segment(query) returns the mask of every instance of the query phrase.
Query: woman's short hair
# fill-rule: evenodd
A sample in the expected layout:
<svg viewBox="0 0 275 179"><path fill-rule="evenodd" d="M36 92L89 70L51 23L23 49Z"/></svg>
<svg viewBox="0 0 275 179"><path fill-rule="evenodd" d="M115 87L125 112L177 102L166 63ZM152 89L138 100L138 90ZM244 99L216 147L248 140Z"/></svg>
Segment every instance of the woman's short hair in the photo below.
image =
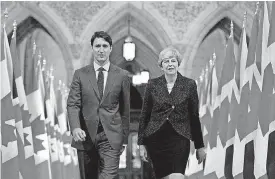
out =
<svg viewBox="0 0 275 179"><path fill-rule="evenodd" d="M182 57L178 50L175 48L171 46L170 46L166 48L161 51L159 55L158 64L161 68L162 67L162 63L164 59L164 56L169 52L173 53L172 54L171 58L172 57L175 57L177 59L179 66L182 60Z"/></svg>
<svg viewBox="0 0 275 179"><path fill-rule="evenodd" d="M112 46L112 40L109 34L103 31L98 31L94 33L91 39L91 45L92 47L95 39L96 38L102 38L109 43L110 46Z"/></svg>

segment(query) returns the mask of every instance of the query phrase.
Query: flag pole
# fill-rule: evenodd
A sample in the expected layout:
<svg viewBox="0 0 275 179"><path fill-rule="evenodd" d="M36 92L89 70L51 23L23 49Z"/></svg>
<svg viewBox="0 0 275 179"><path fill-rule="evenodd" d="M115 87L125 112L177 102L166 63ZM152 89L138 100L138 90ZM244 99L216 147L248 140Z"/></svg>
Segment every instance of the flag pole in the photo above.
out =
<svg viewBox="0 0 275 179"><path fill-rule="evenodd" d="M3 30L5 30L6 19L8 18L8 12L7 7L4 12L4 19L3 26ZM0 155L0 174L2 177L2 155ZM0 140L0 144L2 147L2 126L0 122L0 135L1 135ZM0 116L2 116L2 110L0 110ZM2 89L1 87L0 89L0 95L1 93L2 94ZM1 102L0 104L0 108L1 108L2 104ZM1 49L2 52L0 53L3 53L2 48ZM2 41L5 39L1 39ZM1 95L1 99L2 97L3 96ZM3 45L2 43L1 45Z"/></svg>
<svg viewBox="0 0 275 179"><path fill-rule="evenodd" d="M6 26L6 22L8 18L8 9L6 8L4 12L4 20L3 27L5 30Z"/></svg>

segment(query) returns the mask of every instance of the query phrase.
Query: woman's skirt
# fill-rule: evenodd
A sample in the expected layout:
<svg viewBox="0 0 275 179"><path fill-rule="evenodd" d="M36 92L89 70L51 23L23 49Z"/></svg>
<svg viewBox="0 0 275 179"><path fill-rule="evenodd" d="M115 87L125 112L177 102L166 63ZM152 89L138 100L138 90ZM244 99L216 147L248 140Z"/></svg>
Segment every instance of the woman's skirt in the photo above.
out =
<svg viewBox="0 0 275 179"><path fill-rule="evenodd" d="M157 132L146 138L145 139L145 145L153 165L154 171L157 178L161 178L173 173L180 173L184 174L190 151L190 140L182 136L175 131L170 122L166 121Z"/></svg>

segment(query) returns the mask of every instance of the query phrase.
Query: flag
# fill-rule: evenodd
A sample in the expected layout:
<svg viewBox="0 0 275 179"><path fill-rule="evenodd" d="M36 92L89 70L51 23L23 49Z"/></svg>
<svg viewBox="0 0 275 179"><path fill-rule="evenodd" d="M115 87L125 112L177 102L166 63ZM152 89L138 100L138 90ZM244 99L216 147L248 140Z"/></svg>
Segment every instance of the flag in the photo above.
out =
<svg viewBox="0 0 275 179"><path fill-rule="evenodd" d="M53 111L50 112L51 115L49 119L52 126L56 125L55 124L55 122L57 123L57 121L55 121L57 118L56 115L56 108L57 104L55 103L57 103L56 98L54 87L54 76L51 75L53 74L49 74L49 97L50 99L49 104L51 107L49 108Z"/></svg>
<svg viewBox="0 0 275 179"><path fill-rule="evenodd" d="M225 178L229 178L233 179L233 177L234 179L232 170L233 166L233 161L234 149L233 145L229 145L231 146L226 147L225 158L224 173Z"/></svg>
<svg viewBox="0 0 275 179"><path fill-rule="evenodd" d="M205 84L204 95L203 93L204 99L203 106L204 110L202 111L201 112L200 117L201 115L200 119L203 131L204 144L207 145L209 136L210 134L211 120L211 116L210 112L211 108L211 102L210 98L213 96L211 96L211 92L212 78L212 74L213 70L212 60L209 61L209 66L207 65L205 72ZM201 105L200 107L202 107Z"/></svg>
<svg viewBox="0 0 275 179"><path fill-rule="evenodd" d="M218 126L220 111L219 108L219 106L216 106L213 111L213 114L211 127L209 140L209 144L211 149L214 147L216 147L217 143ZM214 100L217 101L214 103L218 103L218 101L219 99ZM217 98L219 98L218 96Z"/></svg>
<svg viewBox="0 0 275 179"><path fill-rule="evenodd" d="M213 53L213 57L212 66L210 74L209 93L210 100L209 104L210 103L209 107L211 115L213 115L213 107L215 103L215 99L217 95L218 87L218 81L216 71L216 55L217 54Z"/></svg>
<svg viewBox="0 0 275 179"><path fill-rule="evenodd" d="M200 78L200 82L199 91L199 111L200 109L199 114L200 116L204 115L205 111L204 98L207 96L204 96L205 92L205 82L206 84L205 77L205 72L203 68Z"/></svg>
<svg viewBox="0 0 275 179"><path fill-rule="evenodd" d="M30 117L28 109L28 106L26 96L20 69L20 61L18 58L18 54L16 48L16 36L14 36L11 41L12 63L13 61L14 72L15 82L17 90L20 105L21 105L22 114L23 135L22 133L22 132L19 132L21 137L23 136L24 151L25 157L25 163L24 168L34 168L34 158L32 134L31 128L30 121L29 122ZM25 172L21 171L23 173L21 173L23 178L33 178L33 174L29 172ZM18 127L22 124L18 123L17 125ZM27 169L23 171L29 171L29 169ZM25 112L28 111L27 113Z"/></svg>
<svg viewBox="0 0 275 179"><path fill-rule="evenodd" d="M247 131L245 133L245 134L249 134L253 132L254 134L252 135L255 135L255 132L257 128L258 124L258 115L259 101L261 101L261 87L259 87L257 81L256 82L256 78L253 74L251 89L250 88L249 99L248 97L249 101L248 103L249 107L249 111L246 118L247 124L245 128L243 130Z"/></svg>
<svg viewBox="0 0 275 179"><path fill-rule="evenodd" d="M64 149L64 178L69 178L73 175L72 171L72 167L71 163L72 165L71 149L71 145L72 137L70 133L70 131L66 131L63 135Z"/></svg>
<svg viewBox="0 0 275 179"><path fill-rule="evenodd" d="M233 164L234 156L236 151L234 151L235 135L236 128L239 114L240 110L239 109L239 101L238 103L239 96L238 91L236 95L236 93L232 93L231 99L231 103L229 105L229 117L227 133L226 144L225 165L225 169L224 167L225 173L225 177L228 178L233 178L233 169L234 165ZM236 88L238 88L236 82L232 83L235 84ZM235 77L236 79L236 74Z"/></svg>
<svg viewBox="0 0 275 179"><path fill-rule="evenodd" d="M23 135L23 128L22 117L28 118L28 111L25 112L22 107L21 108L19 103L18 91L16 81L17 76L18 78L18 72L15 68L13 62L15 62L16 58L16 32L14 29L12 36L10 51L11 53L11 58L7 58L8 69L12 69L12 80L11 78L12 86L11 93L13 106L12 110L13 110L15 118L15 123L17 139L18 153L19 176L22 176L23 171L21 171L25 168L21 165L24 165L25 161L24 160L25 156L24 154Z"/></svg>
<svg viewBox="0 0 275 179"><path fill-rule="evenodd" d="M234 149L232 165L232 173L235 179L244 179L243 174L245 151L245 147L246 141L244 140L241 141L237 131L235 131L234 143L233 147Z"/></svg>
<svg viewBox="0 0 275 179"><path fill-rule="evenodd" d="M27 158L26 153L28 154L30 152L24 150L28 148L25 147L26 144L28 146L29 144L26 139L23 127L23 122L22 120L28 119L30 118L30 114L25 110L24 110L22 105L20 108L18 105L14 107L19 107L16 111L15 109L14 112L16 115L17 121L16 125L18 140L19 161L19 169L20 175L22 179L29 179L27 178L33 179L37 178L35 172L29 172L31 171L35 171L35 166L34 157L33 155Z"/></svg>
<svg viewBox="0 0 275 179"><path fill-rule="evenodd" d="M221 102L223 101L225 97L231 94L231 92L230 90L226 90L227 88L231 88L231 86L230 82L234 77L235 61L234 44L233 33L233 29L228 40L224 62L222 69L221 75L219 83L218 94L221 95Z"/></svg>
<svg viewBox="0 0 275 179"><path fill-rule="evenodd" d="M259 94L257 90L259 86L257 83L259 80L259 71L256 66L256 52L257 46L258 40L257 42L259 31L259 6L257 3L256 11L253 20L251 36L249 45L248 50L245 72L243 82L244 85L241 90L240 103L240 114L237 125L237 131L241 141L251 132L255 126L255 121L254 119L254 124L247 126L247 119L251 120L247 117L249 112L251 112L249 101L252 85L253 84L254 93ZM258 54L257 58L261 57ZM254 101L250 101L251 104ZM251 127L248 130L247 127ZM254 83L253 83L253 79L254 79ZM254 105L254 107L258 107L256 106Z"/></svg>
<svg viewBox="0 0 275 179"><path fill-rule="evenodd" d="M272 121L271 120L275 118L275 117L272 111L274 110L274 106L272 104L274 99L273 98L274 75L273 72L272 65L270 62L269 64L265 69L264 73L263 86L263 90L261 94L261 99L259 104L259 108L258 112L259 122L258 128L256 136L254 143L255 143L255 174L256 178L259 178L266 175L267 173L266 168L268 167L266 166L268 151L268 138L270 134L270 125Z"/></svg>
<svg viewBox="0 0 275 179"><path fill-rule="evenodd" d="M49 147L50 158L51 166L51 174L53 179L56 179L63 178L62 173L60 169L59 155L57 145L56 132L54 128L55 107L56 106L55 97L53 89L53 78L51 78L50 74L45 74L45 70L43 76L44 76L45 82L44 86L46 87L45 92L45 101L46 111L47 116L45 120L46 127L47 131Z"/></svg>
<svg viewBox="0 0 275 179"><path fill-rule="evenodd" d="M270 179L271 178L275 175L275 149L275 102L275 2L272 2L272 10L270 20L270 26L268 40L268 56L270 61L271 61L273 68L274 75L273 76L274 81L273 82L273 89L271 111L270 119L267 121L270 121L269 130L268 148L267 153L267 160L266 165L267 175Z"/></svg>
<svg viewBox="0 0 275 179"><path fill-rule="evenodd" d="M261 18L263 13L261 12L263 12L261 7L258 7L258 20L257 18L258 22L258 32L256 46L256 56L255 61L257 69L259 72L260 75L262 72L262 51L265 47L262 46L262 43L264 43L263 38L264 32L263 32L264 22L263 24L264 19L262 18ZM262 5L262 2L259 3Z"/></svg>
<svg viewBox="0 0 275 179"><path fill-rule="evenodd" d="M254 142L252 141L248 141L250 142L246 143L245 147L244 160L243 173L244 179L255 179L254 170L255 153L254 152Z"/></svg>
<svg viewBox="0 0 275 179"><path fill-rule="evenodd" d="M201 122L203 126L204 134L204 142L206 146L207 156L207 158L205 162L203 174L204 174L205 178L217 178L217 176L215 172L215 164L213 164L217 161L215 160L216 156L215 157L216 145L217 138L216 136L217 134L217 130L215 130L216 132L212 132L213 128L217 129L217 126L212 127L212 125L216 122L212 120L214 119L213 110L215 103L215 99L217 96L218 82L216 75L216 66L215 68L216 56L214 52L213 54L213 60L210 66L210 69L208 87L207 106L205 115L202 117ZM215 114L216 119L219 119L217 117L216 113ZM217 106L216 111L217 112L218 107Z"/></svg>
<svg viewBox="0 0 275 179"><path fill-rule="evenodd" d="M54 127L54 126L49 123L48 122L48 127L49 133L48 131L49 139L50 152L51 164L51 168L52 178L55 179L63 178L62 170L61 169L61 165L59 159L59 154L57 140L56 131Z"/></svg>
<svg viewBox="0 0 275 179"><path fill-rule="evenodd" d="M74 179L80 179L80 175L79 166L78 158L77 149L73 148L71 148L72 162L73 160L74 168L73 173Z"/></svg>
<svg viewBox="0 0 275 179"><path fill-rule="evenodd" d="M212 118L211 127L209 138L209 144L207 147L207 156L205 164L204 173L205 176L208 176L205 178L213 178L213 179L221 177L219 176L221 175L217 173L217 171L221 171L216 167L218 167L217 162L217 154L218 154L220 158L223 153L222 152L219 138L217 138L219 114L220 114L219 108L220 102L219 104L220 96L216 96L215 102L213 105L213 114ZM224 175L223 173L222 176Z"/></svg>
<svg viewBox="0 0 275 179"><path fill-rule="evenodd" d="M225 172L224 168L225 166L225 162L226 152L223 146L219 137L217 139L217 144L215 152L216 161L215 162L215 171L218 178L224 178L225 176Z"/></svg>
<svg viewBox="0 0 275 179"><path fill-rule="evenodd" d="M206 66L204 77L205 84L204 85L204 92L203 97L204 95L203 101L203 105L207 105L207 101L209 90L210 78L211 68L210 63L207 63Z"/></svg>
<svg viewBox="0 0 275 179"><path fill-rule="evenodd" d="M230 108L230 104L229 97L227 97L221 102L220 111L220 112L218 124L218 135L221 141L221 145L222 144L224 148L227 140L227 133L228 123L230 116L229 117Z"/></svg>
<svg viewBox="0 0 275 179"><path fill-rule="evenodd" d="M210 111L207 107L206 110L206 112L204 116L200 119L203 131L203 135L204 143L207 147L208 143L208 142L210 134L211 125L212 123Z"/></svg>
<svg viewBox="0 0 275 179"><path fill-rule="evenodd" d="M240 103L240 96L241 90L244 84L244 78L245 66L247 58L247 50L246 33L246 29L245 27L246 23L246 19L244 19L243 24L239 47L239 51L236 64L235 69L234 79L232 85L233 92L232 93L230 105L230 118L227 131L227 141L230 141L228 145L229 146L234 143L235 139L234 138L237 125L237 123L240 113L239 107Z"/></svg>
<svg viewBox="0 0 275 179"><path fill-rule="evenodd" d="M19 168L18 149L17 138L15 122L15 117L13 110L13 105L11 99L11 93L9 93L5 96L1 96L1 121L2 143L1 151L2 155L2 177L5 178L14 179L18 179L19 177ZM1 61L1 66L2 66L6 65L5 62ZM0 75L3 77L7 77L2 74Z"/></svg>
<svg viewBox="0 0 275 179"><path fill-rule="evenodd" d="M221 101L220 108L220 114L218 124L219 122L218 128L218 132L222 145L225 146L226 142L227 129L228 127L229 109L232 92L232 82L234 82L234 77L235 63L234 45L233 38L233 28L232 30L228 42L226 49L226 53L223 66L222 69L222 74L221 76L219 90L221 90L222 91L218 94L221 94L220 101Z"/></svg>
<svg viewBox="0 0 275 179"><path fill-rule="evenodd" d="M275 111L273 110L271 111L273 111L272 116L273 120L270 125L270 132L268 140L267 158L266 162L266 166L267 174L268 178L273 178L271 177L275 176L275 142ZM273 109L275 108L275 82L274 80L274 85L273 102ZM275 81L275 78L274 79Z"/></svg>
<svg viewBox="0 0 275 179"><path fill-rule="evenodd" d="M18 140L19 162L20 175L24 179L28 178L32 179L36 178L35 172L28 172L35 170L35 164L34 164L32 140L30 130L30 124L29 122L30 116L27 103L26 96L24 88L23 81L21 74L20 66L20 61L18 57L16 37L16 30L14 30L13 35L11 41L11 52L12 62L11 62L14 74L13 84L13 102L15 109L14 111L16 115L16 125Z"/></svg>
<svg viewBox="0 0 275 179"><path fill-rule="evenodd" d="M247 57L247 49L246 34L245 21L244 19L243 27L241 35L241 40L239 46L239 54L237 59L237 63L235 67L235 72L234 79L235 79L232 85L234 93L232 92L230 107L230 120L228 124L227 138L227 142L228 146L226 150L226 163L228 163L228 169L224 169L229 171L230 177L238 177L242 178L243 167L244 157L244 151L245 143L244 139L241 143L238 133L237 128L238 121L241 114L241 106L245 100L242 97L242 104L240 102L241 94L241 90L243 87L246 79L245 74L245 68ZM242 106L242 107L246 108L246 105Z"/></svg>
<svg viewBox="0 0 275 179"><path fill-rule="evenodd" d="M14 113L14 109L12 101L12 93L11 89L12 77L12 72L10 68L11 66L7 64L11 62L11 56L10 49L6 32L4 27L1 36L2 36L1 40L3 41L1 45L1 50L3 55L1 55L1 85L2 83L1 92L1 142L2 146L1 147L1 177L4 178L15 179L19 179L19 164L18 147L16 129L16 117Z"/></svg>
<svg viewBox="0 0 275 179"><path fill-rule="evenodd" d="M259 20L258 5L253 19L251 34L248 49L248 56L246 66L246 68L250 67L255 61L255 56L257 44L258 37L259 25Z"/></svg>
<svg viewBox="0 0 275 179"><path fill-rule="evenodd" d="M54 82L53 84L54 78L55 77L50 74L50 78L49 81L50 85L49 87L50 99L49 103L52 108L50 123L52 133L51 134L51 144L52 148L51 152L51 158L54 163L52 163L52 168L54 168L52 171L53 176L56 176L56 178L64 178L63 174L64 162L64 157L62 152L60 148L61 148L60 143L60 130L58 126L57 107L57 101L54 88Z"/></svg>
<svg viewBox="0 0 275 179"><path fill-rule="evenodd" d="M209 69L207 70L208 72L207 78L206 93L206 109L207 107L209 111L210 110L212 109L212 74L213 76L214 59L212 61L212 58L209 62Z"/></svg>
<svg viewBox="0 0 275 179"><path fill-rule="evenodd" d="M243 177L248 178L255 179L254 170L255 154L254 149L255 145L253 139L255 138L257 126L258 119L257 114L258 105L256 100L259 99L261 91L261 73L260 75L261 69L261 64L259 64L261 60L262 50L261 42L262 36L262 31L259 26L259 6L257 3L257 6L253 21L251 36L248 51L248 57L246 67L246 78L249 82L250 89L249 90L244 86L241 92L247 90L248 98L244 99L241 95L241 99L248 100L247 107L248 105L247 112L242 110L241 116L239 120L243 122L243 129L239 128L238 129L239 134L241 139L245 138L244 162L243 169ZM246 101L244 104L246 105Z"/></svg>
<svg viewBox="0 0 275 179"><path fill-rule="evenodd" d="M259 102L261 99L261 95L265 92L262 92L263 85L265 85L262 80L266 76L266 71L263 73L262 67L266 67L263 64L267 63L266 54L266 36L268 29L266 26L268 26L268 19L266 5L265 3L263 7L259 9L262 10L258 12L259 16L261 14L259 21L259 27L257 43L256 50L256 58L253 72L251 88L249 100L249 104L250 110L247 117L247 121L249 124L246 128L248 135L246 138L245 155L245 164L246 164L244 168L247 169L245 174L252 178L259 178L265 175L266 171L265 167L265 161L267 149L266 145L267 141L262 134L262 130L258 123L262 120L258 118L258 110L260 109ZM260 166L259 164L263 164L264 166ZM262 152L261 149L265 149ZM246 158L249 157L249 159Z"/></svg>
<svg viewBox="0 0 275 179"><path fill-rule="evenodd" d="M231 120L237 120L236 128L235 132L234 141L234 147L233 145L234 150L232 167L233 165L232 172L233 176L237 179L243 179L244 177L244 172L243 174L244 168L245 152L245 148L246 140L244 140L245 136L247 136L246 130L244 130L247 126L247 120L246 122L248 112L249 110L249 105L248 105L250 89L249 85L249 81L247 81L241 89L240 102L238 106L235 106L239 108L238 110L238 113L234 114L232 110Z"/></svg>
<svg viewBox="0 0 275 179"><path fill-rule="evenodd" d="M217 148L215 147L211 149L210 146L211 145L207 145L206 151L207 151L206 159L205 163L204 172L203 170L204 174L204 177L208 179L208 178L211 179L216 179L218 178L215 171L216 171L216 166L217 168L216 161L216 152Z"/></svg>
<svg viewBox="0 0 275 179"><path fill-rule="evenodd" d="M242 130L244 130L246 135L244 140L246 141L245 149L244 164L244 178L255 178L254 171L255 173L256 168L254 167L255 159L255 150L256 144L255 146L254 140L257 134L258 120L257 112L259 105L258 103L260 99L261 92L256 80L255 76L253 74L251 90L249 96L249 100L248 104L249 106L249 110L246 118L246 127Z"/></svg>
<svg viewBox="0 0 275 179"><path fill-rule="evenodd" d="M211 93L212 91L212 106L214 106L215 102L216 99L218 95L217 96L218 92L218 85L219 87L217 75L216 65L215 64L213 68L212 83L212 88Z"/></svg>
<svg viewBox="0 0 275 179"><path fill-rule="evenodd" d="M262 11L263 14L261 18L262 22L262 26L259 28L261 28L263 32L262 33L262 39L261 43L262 49L262 57L261 63L262 67L261 71L264 72L264 71L267 66L271 61L271 58L269 58L268 53L268 42L270 26L269 18L269 14L267 6L267 2L263 2L263 6Z"/></svg>
<svg viewBox="0 0 275 179"><path fill-rule="evenodd" d="M62 136L60 128L57 122L54 127L55 128L56 136L57 146L59 162L59 169L61 173L63 178L64 178L64 143L62 139Z"/></svg>
<svg viewBox="0 0 275 179"><path fill-rule="evenodd" d="M243 87L241 91L240 102L239 109L240 111L237 124L237 131L241 141L242 141L247 134L247 131L249 130L245 130L247 126L247 121L246 121L249 110L250 111L248 103L249 101L249 92L250 94L249 82L247 82Z"/></svg>
<svg viewBox="0 0 275 179"><path fill-rule="evenodd" d="M243 26L240 40L238 56L237 61L237 70L236 72L238 77L238 73L240 77L240 79L239 83L237 80L237 85L239 88L239 90L244 86L245 82L244 80L245 76L243 76L247 73L245 73L246 67L245 67L246 65L248 53L247 42L246 35L247 37L246 31L245 24L246 26L246 22L244 19L244 23Z"/></svg>
<svg viewBox="0 0 275 179"><path fill-rule="evenodd" d="M37 175L37 178L42 179L47 179L51 178L49 159L49 151L48 140L46 131L44 111L44 99L42 95L41 83L41 74L42 76L41 69L39 60L39 56L37 53L36 47L34 44L33 47L30 39L28 44L27 42L27 49L29 48L32 50L26 52L25 61L26 59L25 66L26 71L24 76L25 82L24 80L24 85L26 92L28 105L31 116L30 123L31 121L31 127L33 136L34 156Z"/></svg>
<svg viewBox="0 0 275 179"><path fill-rule="evenodd" d="M229 139L230 140L233 142L229 142L229 144L233 144L234 142L235 131L236 131L238 121L240 114L240 96L239 91L232 93L230 105L229 110L229 117L227 133L226 139L228 143ZM236 85L236 89L237 87L236 83L232 83Z"/></svg>
<svg viewBox="0 0 275 179"><path fill-rule="evenodd" d="M62 90L62 84L60 80L59 82L59 86L57 91L56 102L57 103L56 106L56 110L58 119L58 123L60 128L61 135L63 135L67 130L66 112L66 106L64 106L64 103L63 103L65 99L64 100L64 96Z"/></svg>
<svg viewBox="0 0 275 179"><path fill-rule="evenodd" d="M219 111L218 132L218 139L220 139L220 146L218 141L217 145L217 149L218 149L215 154L220 155L220 159L216 169L217 176L220 178L221 177L232 178L232 174L233 152L233 147L229 147L228 149L224 148L227 140L227 132L228 124L230 117L230 103L232 91L232 84L234 78L235 62L234 46L233 37L233 25L231 21L231 32L226 49L226 53L222 70L222 74L221 74L219 90L218 94L220 94L220 100L221 102Z"/></svg>
<svg viewBox="0 0 275 179"><path fill-rule="evenodd" d="M257 112L259 119L260 126L263 134L264 136L269 130L269 126L272 121L272 115L271 111L275 109L272 108L272 104L273 98L272 99L273 94L274 78L274 77L272 65L270 62L269 64L265 69L264 73L263 86L263 91L262 91L260 100L258 101L259 105L259 108Z"/></svg>
<svg viewBox="0 0 275 179"><path fill-rule="evenodd" d="M275 3L273 1L272 3L272 8L271 17L269 18L270 20L269 33L268 37L268 41L267 45L268 49L267 48L268 57L270 60L273 66L274 74L275 72L275 57L274 59L275 55L275 9L274 11L275 7Z"/></svg>
<svg viewBox="0 0 275 179"><path fill-rule="evenodd" d="M64 136L67 130L66 115L65 109L63 105L63 100L64 100L62 92L62 84L60 80L59 82L59 86L57 91L56 102L56 114L58 121L56 125L57 133L57 143L59 154L59 158L61 165L63 173L63 177L66 177L65 156L64 143L65 145ZM68 157L66 158L68 159ZM68 160L66 161L68 162Z"/></svg>

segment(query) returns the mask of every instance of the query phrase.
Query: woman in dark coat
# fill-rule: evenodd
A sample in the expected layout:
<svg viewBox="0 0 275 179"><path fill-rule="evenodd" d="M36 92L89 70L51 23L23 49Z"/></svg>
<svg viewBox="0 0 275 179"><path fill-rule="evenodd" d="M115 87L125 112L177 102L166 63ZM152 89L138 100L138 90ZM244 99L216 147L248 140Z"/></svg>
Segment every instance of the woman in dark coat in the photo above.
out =
<svg viewBox="0 0 275 179"><path fill-rule="evenodd" d="M183 76L178 72L178 68L181 62L181 55L174 47L168 47L160 53L158 62L160 67L165 74L155 79L150 79L146 87L142 110L140 118L138 137L138 144L140 148L140 155L143 161L147 161L147 156L149 155L152 162L156 177L164 179L167 178L180 179L184 178L185 169L190 151L190 141L191 139L194 143L199 164L205 159L206 155L204 148L201 126L199 119L199 104L197 92L197 87L195 81Z"/></svg>

